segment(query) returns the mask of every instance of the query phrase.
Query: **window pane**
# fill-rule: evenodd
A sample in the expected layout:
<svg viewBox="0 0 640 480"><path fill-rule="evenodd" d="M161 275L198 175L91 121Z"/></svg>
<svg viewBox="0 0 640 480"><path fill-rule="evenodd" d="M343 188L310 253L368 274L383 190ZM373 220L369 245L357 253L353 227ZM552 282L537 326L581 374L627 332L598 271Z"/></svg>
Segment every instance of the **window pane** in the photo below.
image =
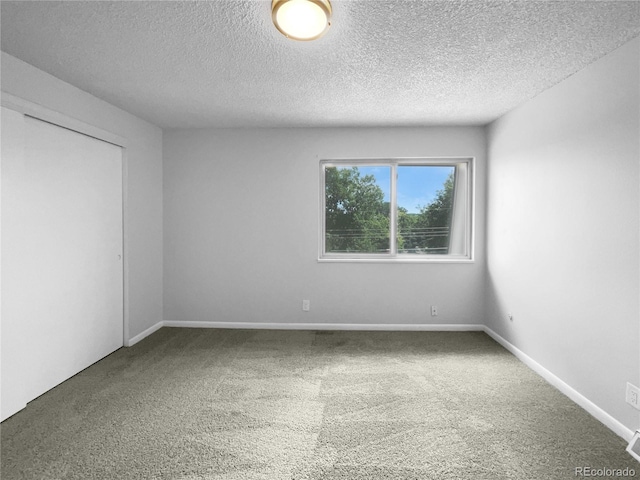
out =
<svg viewBox="0 0 640 480"><path fill-rule="evenodd" d="M325 253L342 253L346 252L375 254L390 253L390 205L389 201L390 183L390 166L334 166L325 168Z"/></svg>
<svg viewBox="0 0 640 480"><path fill-rule="evenodd" d="M424 165L416 166L400 165L397 169L397 219L398 224L397 233L397 249L399 254L449 254L449 250L455 181L455 166L430 166Z"/></svg>

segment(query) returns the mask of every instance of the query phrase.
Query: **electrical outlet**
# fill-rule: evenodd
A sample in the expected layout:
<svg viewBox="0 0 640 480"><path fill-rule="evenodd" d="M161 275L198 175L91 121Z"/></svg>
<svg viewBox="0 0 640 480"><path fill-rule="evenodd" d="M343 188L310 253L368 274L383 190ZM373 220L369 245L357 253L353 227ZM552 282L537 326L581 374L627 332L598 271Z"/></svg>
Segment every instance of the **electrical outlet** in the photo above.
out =
<svg viewBox="0 0 640 480"><path fill-rule="evenodd" d="M310 311L310 300L306 300L306 299L302 301L302 310L306 312Z"/></svg>
<svg viewBox="0 0 640 480"><path fill-rule="evenodd" d="M633 406L636 409L640 410L640 389L631 383L627 382L626 387L626 402Z"/></svg>
<svg viewBox="0 0 640 480"><path fill-rule="evenodd" d="M431 308L431 316L437 316L438 314L437 306L432 305Z"/></svg>

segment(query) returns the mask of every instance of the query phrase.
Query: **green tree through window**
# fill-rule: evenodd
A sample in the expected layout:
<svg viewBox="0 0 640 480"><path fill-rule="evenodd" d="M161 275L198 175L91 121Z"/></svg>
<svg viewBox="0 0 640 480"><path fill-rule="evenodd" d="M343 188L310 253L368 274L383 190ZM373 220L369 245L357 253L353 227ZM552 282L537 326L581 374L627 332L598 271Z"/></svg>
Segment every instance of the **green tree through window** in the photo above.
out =
<svg viewBox="0 0 640 480"><path fill-rule="evenodd" d="M376 178L372 175L361 176L358 167L344 168L328 167L325 171L325 215L326 251L331 252L352 252L371 253L388 252L389 248L390 228L389 230L390 212L389 203L384 201L384 193L382 189L376 182Z"/></svg>
<svg viewBox="0 0 640 480"><path fill-rule="evenodd" d="M421 207L419 213L408 213L406 208L398 206L398 252L402 253L425 254L449 254L449 249L454 196L455 170L452 166L448 175L441 188L436 191L434 199L429 203ZM413 168L431 168L429 167L409 167Z"/></svg>
<svg viewBox="0 0 640 480"><path fill-rule="evenodd" d="M367 253L371 254L386 253L390 252L391 221L390 202L385 199L385 189L389 191L389 185L385 185L383 178L389 178L389 166L375 167L384 172L378 177L372 174L363 174L358 166L348 166L342 167L326 166L325 171L325 252L330 253ZM418 212L411 212L405 207L397 205L397 252L401 254L449 254L450 230L453 208L455 180L455 166L431 166L420 165L407 168L434 169L438 167L440 176L444 167L448 175L429 203L420 207ZM362 170L372 170L364 166ZM404 188L401 182L398 189ZM404 173L411 174L409 169Z"/></svg>

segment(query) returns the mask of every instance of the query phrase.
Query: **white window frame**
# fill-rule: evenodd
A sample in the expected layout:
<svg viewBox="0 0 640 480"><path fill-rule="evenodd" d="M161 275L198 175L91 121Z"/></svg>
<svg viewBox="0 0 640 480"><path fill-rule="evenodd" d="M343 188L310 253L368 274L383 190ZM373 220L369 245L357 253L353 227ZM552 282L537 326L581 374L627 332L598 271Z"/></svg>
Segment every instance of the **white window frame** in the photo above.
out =
<svg viewBox="0 0 640 480"><path fill-rule="evenodd" d="M319 175L320 181L319 250L318 262L412 263L472 263L474 259L475 193L475 157L459 157L411 158L358 158L324 159L320 161ZM339 166L381 166L390 167L390 239L390 253L327 253L325 229L326 223L325 212L325 168ZM456 238L461 242L462 254L410 254L397 252L397 197L396 193L397 183L397 167L402 166L456 166L456 172L454 206L454 217L451 228L464 229Z"/></svg>

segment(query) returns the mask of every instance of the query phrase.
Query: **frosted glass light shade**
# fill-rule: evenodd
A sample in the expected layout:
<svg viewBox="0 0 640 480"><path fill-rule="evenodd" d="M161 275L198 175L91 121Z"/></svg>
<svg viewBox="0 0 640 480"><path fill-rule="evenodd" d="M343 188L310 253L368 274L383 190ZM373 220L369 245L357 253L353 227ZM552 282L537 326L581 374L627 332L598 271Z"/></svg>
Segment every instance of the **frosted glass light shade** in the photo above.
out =
<svg viewBox="0 0 640 480"><path fill-rule="evenodd" d="M272 20L277 29L285 36L292 39L305 41L319 38L329 29L332 10L329 0L272 0Z"/></svg>

